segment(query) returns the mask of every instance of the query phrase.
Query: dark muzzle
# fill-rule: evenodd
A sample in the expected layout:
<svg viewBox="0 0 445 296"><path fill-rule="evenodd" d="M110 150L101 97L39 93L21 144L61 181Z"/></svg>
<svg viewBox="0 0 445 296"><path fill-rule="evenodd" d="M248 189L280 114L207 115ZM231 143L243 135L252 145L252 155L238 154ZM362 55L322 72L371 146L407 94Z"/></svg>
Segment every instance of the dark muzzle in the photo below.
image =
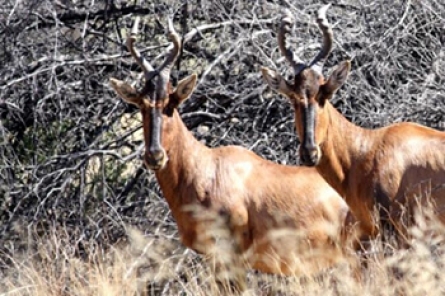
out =
<svg viewBox="0 0 445 296"><path fill-rule="evenodd" d="M320 157L320 151L317 146L308 146L302 145L301 144L299 154L300 152L300 160L303 165L308 166L315 166L319 163Z"/></svg>
<svg viewBox="0 0 445 296"><path fill-rule="evenodd" d="M145 164L149 169L156 170L160 169L165 165L167 156L166 157L165 151L161 148L162 149L157 149L155 150L151 149L145 153L144 158Z"/></svg>
<svg viewBox="0 0 445 296"><path fill-rule="evenodd" d="M151 111L151 123L150 144L145 153L144 160L147 167L154 170L160 169L164 166L167 161L167 156L164 150L161 145L162 121L162 114L160 108L153 108Z"/></svg>
<svg viewBox="0 0 445 296"><path fill-rule="evenodd" d="M314 166L318 164L320 157L320 151L318 147L315 143L315 109L314 104L308 104L304 109L302 116L304 125L304 132L303 141L300 147L300 159L303 165L310 166Z"/></svg>

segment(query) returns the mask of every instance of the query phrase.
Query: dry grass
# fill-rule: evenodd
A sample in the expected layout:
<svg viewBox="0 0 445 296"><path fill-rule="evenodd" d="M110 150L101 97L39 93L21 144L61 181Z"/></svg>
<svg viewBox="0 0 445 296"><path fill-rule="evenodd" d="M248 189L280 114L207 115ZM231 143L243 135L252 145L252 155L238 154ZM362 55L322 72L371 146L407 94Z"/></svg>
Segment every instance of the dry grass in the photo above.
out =
<svg viewBox="0 0 445 296"><path fill-rule="evenodd" d="M127 240L118 243L105 250L94 243L86 244L90 249L82 251L67 243L68 239L62 230L55 230L42 238L35 238L25 251L14 253L11 257L11 267L5 272L0 280L0 295L180 295L219 295L218 285L206 262L193 252L175 244L174 240L160 236L148 237L137 230L127 227ZM375 242L366 260L366 268L362 268L361 281L355 278L347 265L338 266L313 278L286 277L262 274L250 271L248 275L248 290L242 295L443 295L445 291L443 284L445 276L442 271L445 261L443 242L445 231L444 226L419 215L416 226L410 230L412 236L411 247L403 251L384 244L380 239ZM224 256L224 248L219 251Z"/></svg>
<svg viewBox="0 0 445 296"><path fill-rule="evenodd" d="M200 257L177 244L177 229L153 175L146 172L134 173L139 164L140 129L134 130L127 115L135 112L121 103L107 86L110 75L133 81L138 73L121 47L121 36L131 26L135 10L119 13L106 1L5 1L0 13L7 22L1 25L0 68L0 270L0 294L11 295L100 295L127 294L202 295L217 294L214 277ZM189 29L202 25L233 20L255 20L255 25L225 27L208 32L185 45L184 56L174 75L180 78L197 71L201 80L192 97L182 107L181 113L188 127L208 146L239 144L270 160L290 164L296 163L297 143L291 107L286 100L267 89L260 76L259 66L269 66L285 74L289 67L281 56L276 43L276 19L283 8L289 8L295 14L297 23L288 41L300 57L309 60L318 50L321 39L313 14L322 4L318 1L239 1L188 1L190 14L187 18ZM407 1L346 0L334 2L327 16L334 25L336 45L326 64L326 74L342 60L353 59L352 75L333 101L337 109L354 123L364 127L380 127L393 122L412 121L444 130L445 88L444 5L440 0ZM314 279L286 278L249 272L248 294L263 295L426 295L445 294L439 283L445 282L441 271L444 260L440 243L445 228L434 224L426 225L413 229L414 241L410 250L397 251L377 241L360 284L351 276L346 266L341 266ZM182 1L160 0L140 2L147 19L165 21L167 15L176 15L175 26L182 34L180 22ZM162 26L146 21L139 45L150 49L146 56L154 59L164 48L165 37ZM144 237L127 228L128 244L106 246L122 236L124 222L146 230ZM127 1L114 1L120 10ZM132 154L135 161L122 160ZM256 22L273 18L271 23Z"/></svg>

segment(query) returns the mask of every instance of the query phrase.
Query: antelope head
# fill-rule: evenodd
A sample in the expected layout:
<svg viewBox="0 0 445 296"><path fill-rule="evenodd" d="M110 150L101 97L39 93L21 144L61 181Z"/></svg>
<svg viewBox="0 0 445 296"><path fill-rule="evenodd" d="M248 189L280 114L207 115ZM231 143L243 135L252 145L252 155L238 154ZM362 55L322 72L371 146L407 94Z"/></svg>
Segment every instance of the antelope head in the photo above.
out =
<svg viewBox="0 0 445 296"><path fill-rule="evenodd" d="M158 68L154 69L151 65L134 46L138 28L139 18L136 18L131 33L126 42L127 47L132 56L143 70L145 82L142 90L137 90L129 84L123 81L114 78L110 78L110 83L112 87L126 102L138 106L142 114L145 148L144 161L147 168L154 170L159 170L165 167L168 161L168 158L165 147L169 147L175 140L171 132L172 128L172 118L175 110L181 102L188 98L194 89L196 82L196 75L194 74L180 81L175 89L172 88L170 81L170 72L172 67L180 52L181 46L181 40L174 28L171 20L168 21L168 34L169 40L173 43L173 47L162 64Z"/></svg>
<svg viewBox="0 0 445 296"><path fill-rule="evenodd" d="M345 61L339 64L329 77L325 79L322 73L323 65L332 49L333 43L333 31L326 17L326 12L330 4L324 6L318 11L317 22L320 29L323 35L323 44L321 50L309 64L306 64L294 55L293 51L286 47L286 34L290 33L291 28L293 21L292 15L287 11L282 17L278 35L278 42L281 53L291 65L293 69L293 81L288 81L278 73L265 67L262 67L262 74L264 79L270 87L289 98L294 108L295 116L295 126L300 139L301 144L299 149L300 159L303 165L314 166L318 164L322 156L320 147L324 142L326 138L329 121L326 112L325 104L342 85L346 81L350 68L350 61Z"/></svg>

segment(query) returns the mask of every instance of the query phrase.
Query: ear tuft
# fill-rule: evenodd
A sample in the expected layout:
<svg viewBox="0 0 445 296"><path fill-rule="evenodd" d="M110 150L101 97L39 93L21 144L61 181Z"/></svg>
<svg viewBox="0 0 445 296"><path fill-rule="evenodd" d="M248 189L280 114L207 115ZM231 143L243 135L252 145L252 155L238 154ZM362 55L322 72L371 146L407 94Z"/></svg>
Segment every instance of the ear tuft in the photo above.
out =
<svg viewBox="0 0 445 296"><path fill-rule="evenodd" d="M179 101L178 104L179 104L185 100L190 96L194 89L196 85L197 80L197 76L195 73L178 82L178 85L175 91L175 93Z"/></svg>
<svg viewBox="0 0 445 296"><path fill-rule="evenodd" d="M331 94L335 93L341 86L345 83L351 68L351 63L348 59L347 61L341 62L334 70L330 76L326 84L326 91Z"/></svg>
<svg viewBox="0 0 445 296"><path fill-rule="evenodd" d="M262 77L263 75L263 80L273 89L277 91L278 91L279 85L279 79L278 74L274 71L266 67L261 67Z"/></svg>
<svg viewBox="0 0 445 296"><path fill-rule="evenodd" d="M110 78L110 84L113 89L118 93L118 95L122 97L122 99L128 103L138 106L140 105L141 101L141 99L138 93L133 86L123 81L114 78Z"/></svg>
<svg viewBox="0 0 445 296"><path fill-rule="evenodd" d="M342 84L345 82L349 74L351 67L351 62L349 60L342 62L338 67L333 73L337 76L334 78Z"/></svg>
<svg viewBox="0 0 445 296"><path fill-rule="evenodd" d="M291 94L291 90L286 80L279 74L277 72L266 67L261 67L261 70L264 81L274 90L284 95L288 96Z"/></svg>

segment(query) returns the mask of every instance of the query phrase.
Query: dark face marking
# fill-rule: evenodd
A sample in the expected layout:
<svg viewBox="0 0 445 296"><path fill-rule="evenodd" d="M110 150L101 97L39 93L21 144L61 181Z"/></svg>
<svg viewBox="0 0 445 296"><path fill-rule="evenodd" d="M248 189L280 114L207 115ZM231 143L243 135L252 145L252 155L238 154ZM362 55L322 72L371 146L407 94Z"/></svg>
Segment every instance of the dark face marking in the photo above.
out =
<svg viewBox="0 0 445 296"><path fill-rule="evenodd" d="M317 165L320 159L319 147L316 142L317 114L317 109L318 105L316 99L317 95L320 90L320 82L322 81L322 77L315 71L309 68L307 68L295 76L294 85L295 101L295 113L296 127L299 132L301 141L300 150L300 160L304 165L311 166Z"/></svg>
<svg viewBox="0 0 445 296"><path fill-rule="evenodd" d="M141 107L141 111L143 116L143 120L145 144L146 148L144 158L145 163L148 168L154 170L159 170L164 166L167 160L167 156L162 144L163 118L162 116L164 107L164 100L151 99L157 95L154 90L154 87L147 90L150 96L147 95L150 99L145 99Z"/></svg>
<svg viewBox="0 0 445 296"><path fill-rule="evenodd" d="M317 146L315 142L315 129L316 123L315 108L315 104L307 104L302 110L303 136L302 143L300 147L300 157L303 164L310 166L316 165L318 162L318 155L317 150L318 152Z"/></svg>
<svg viewBox="0 0 445 296"><path fill-rule="evenodd" d="M149 138L148 147L146 147L146 160L150 165L155 166L161 163L164 157L164 150L162 147L161 142L162 120L162 113L161 109L157 108L152 108L150 111L150 133Z"/></svg>

